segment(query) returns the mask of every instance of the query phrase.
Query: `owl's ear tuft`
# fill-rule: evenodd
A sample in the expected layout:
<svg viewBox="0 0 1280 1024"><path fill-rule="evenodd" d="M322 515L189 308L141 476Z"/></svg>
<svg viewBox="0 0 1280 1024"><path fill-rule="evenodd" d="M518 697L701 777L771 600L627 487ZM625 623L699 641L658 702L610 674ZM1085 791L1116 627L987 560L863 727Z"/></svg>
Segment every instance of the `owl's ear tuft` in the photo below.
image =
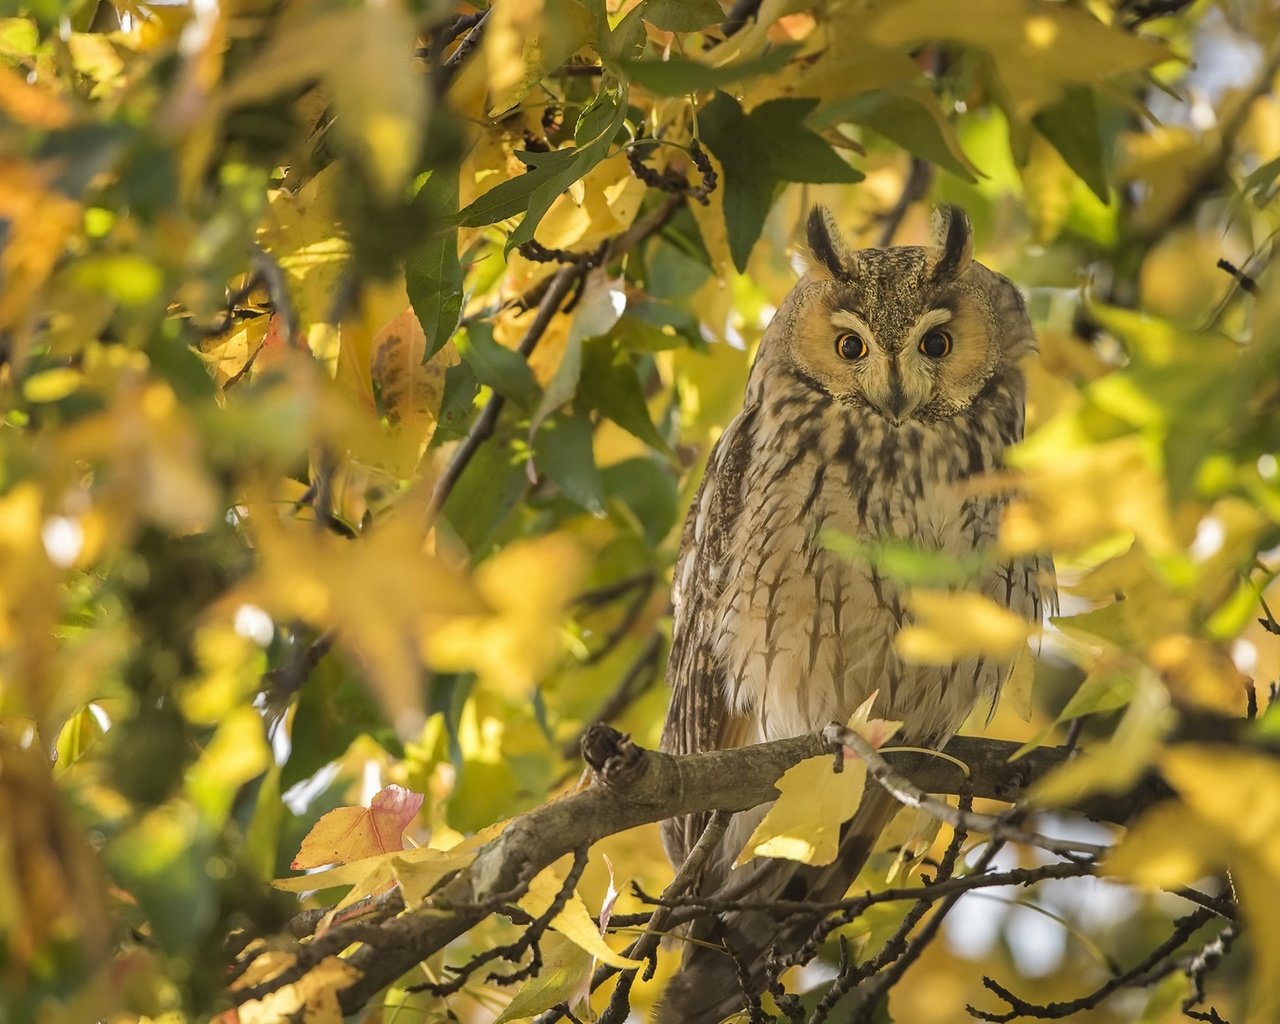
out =
<svg viewBox="0 0 1280 1024"><path fill-rule="evenodd" d="M936 208L934 224L935 244L941 251L932 271L933 281L940 282L953 280L963 274L970 264L973 256L973 236L971 224L965 212L957 206L945 204Z"/></svg>
<svg viewBox="0 0 1280 1024"><path fill-rule="evenodd" d="M814 206L809 215L807 226L807 244L814 258L813 270L835 279L847 279L852 277L856 264L856 256L848 251L829 210L821 206Z"/></svg>

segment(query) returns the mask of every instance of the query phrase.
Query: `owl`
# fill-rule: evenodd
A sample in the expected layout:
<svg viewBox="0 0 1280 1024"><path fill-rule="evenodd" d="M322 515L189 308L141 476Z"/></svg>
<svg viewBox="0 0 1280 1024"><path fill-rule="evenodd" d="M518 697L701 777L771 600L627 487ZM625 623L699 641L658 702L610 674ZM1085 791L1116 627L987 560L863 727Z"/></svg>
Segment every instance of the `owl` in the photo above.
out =
<svg viewBox="0 0 1280 1024"><path fill-rule="evenodd" d="M972 561L976 553L991 553L1006 497L973 480L1000 467L1003 451L1023 434L1025 385L1022 361L1036 350L1034 331L1019 292L1009 280L973 260L971 226L961 210L944 206L936 219L934 246L850 250L826 210L815 208L807 221L811 268L784 300L767 329L750 373L743 408L716 443L685 525L673 583L674 631L668 674L673 693L661 745L673 755L720 749L809 733L847 718L874 693L873 715L902 722L901 743L940 748L981 700L993 702L1012 665L979 657L943 666L906 664L895 651L895 635L912 620L903 587L866 561L836 553L823 541L834 531L867 545L902 543ZM731 864L765 809L736 814L700 878L701 893L732 897L838 900L852 881L897 805L885 791L874 786L843 833L836 863L822 869L761 858L732 869ZM762 988L764 951L790 941L776 922L760 912L736 911L697 924L656 1016L664 1024L713 1024L743 1007L743 985L726 945L748 966L747 987ZM1055 596L1048 557L997 561L969 587L1035 622ZM664 822L663 842L678 867L707 822L705 814Z"/></svg>

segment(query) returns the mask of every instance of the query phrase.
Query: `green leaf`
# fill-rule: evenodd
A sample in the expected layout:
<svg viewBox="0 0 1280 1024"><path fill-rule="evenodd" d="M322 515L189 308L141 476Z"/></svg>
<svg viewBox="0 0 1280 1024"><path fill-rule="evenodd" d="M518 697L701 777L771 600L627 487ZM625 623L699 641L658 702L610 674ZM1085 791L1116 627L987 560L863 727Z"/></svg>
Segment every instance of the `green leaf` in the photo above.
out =
<svg viewBox="0 0 1280 1024"><path fill-rule="evenodd" d="M118 882L138 900L147 915L155 940L171 951L192 949L204 940L217 918L217 885L207 870L214 851L212 836L201 825L193 805L175 802L162 805L143 815L104 849L106 860Z"/></svg>
<svg viewBox="0 0 1280 1024"><path fill-rule="evenodd" d="M508 239L506 251L533 238L536 227L557 197L587 173L607 155L610 144L624 123L626 110L626 89L602 90L598 99L581 117L575 133L577 147L542 153L520 152L516 155L531 168L525 174L502 183L479 197L459 214L460 226L478 226L491 223L524 213L524 219Z"/></svg>
<svg viewBox="0 0 1280 1024"><path fill-rule="evenodd" d="M642 61L626 62L624 66L631 79L656 94L663 96L676 96L715 89L750 78L780 71L800 47L791 44L777 47L760 56L717 67L683 57L672 57L664 61Z"/></svg>
<svg viewBox="0 0 1280 1024"><path fill-rule="evenodd" d="M643 6L643 17L657 28L666 31L682 32L695 31L708 27L721 21L725 17L719 4L713 0L649 0Z"/></svg>
<svg viewBox="0 0 1280 1024"><path fill-rule="evenodd" d="M866 92L853 97L824 104L812 120L818 126L846 121L865 125L919 157L934 163L970 183L975 182L980 173L964 152L954 128L944 115L934 95L927 89L885 89Z"/></svg>
<svg viewBox="0 0 1280 1024"><path fill-rule="evenodd" d="M480 388L480 383L470 363L464 360L446 370L444 389L436 428L431 440L433 446L452 440L457 440L464 436L470 424L475 411L475 400Z"/></svg>
<svg viewBox="0 0 1280 1024"><path fill-rule="evenodd" d="M678 492L674 476L653 458L633 458L611 465L601 471L605 492L610 501L620 501L633 513L638 529L644 536L649 545L655 547L663 541L674 525L680 512Z"/></svg>
<svg viewBox="0 0 1280 1024"><path fill-rule="evenodd" d="M461 315L463 278L458 252L457 227L434 231L422 242L407 252L404 263L407 290L412 307L423 329L426 341L422 359L424 364L441 349L456 329ZM414 205L427 212L427 223L433 226L449 224L455 219L458 199L458 176L452 170L442 169L433 172L415 196Z"/></svg>
<svg viewBox="0 0 1280 1024"><path fill-rule="evenodd" d="M743 271L773 201L775 186L781 181L820 183L851 183L862 179L863 174L843 161L826 141L803 124L817 104L817 100L790 98L770 100L746 115L737 101L721 91L705 108L698 119L703 139L724 167L724 208L731 254L738 269Z"/></svg>
<svg viewBox="0 0 1280 1024"><path fill-rule="evenodd" d="M1067 164L1103 203L1107 203L1109 194L1107 173L1094 92L1088 87L1076 86L1067 89L1062 99L1040 111L1033 119L1033 124L1058 152Z"/></svg>
<svg viewBox="0 0 1280 1024"><path fill-rule="evenodd" d="M513 425L500 423L493 438L481 446L454 488L444 506L443 514L459 537L477 557L482 553L518 501L528 485L523 460L516 458L512 450L513 435L518 431Z"/></svg>
<svg viewBox="0 0 1280 1024"><path fill-rule="evenodd" d="M456 344L462 358L470 367L479 383L492 388L528 412L537 403L539 389L527 362L519 353L493 341L491 326L477 322L471 324L459 335Z"/></svg>
<svg viewBox="0 0 1280 1024"><path fill-rule="evenodd" d="M598 339L586 345L583 354L583 370L578 391L582 400L653 448L667 455L671 454L670 447L653 425L636 370L631 357L610 339Z"/></svg>
<svg viewBox="0 0 1280 1024"><path fill-rule="evenodd" d="M580 414L559 414L544 422L535 439L535 462L559 488L566 498L593 514L604 513L604 488L600 473L594 462L592 429L586 415Z"/></svg>
<svg viewBox="0 0 1280 1024"><path fill-rule="evenodd" d="M594 962L588 953L573 943L558 936L548 938L542 967L535 977L521 985L513 999L496 1019L494 1024L504 1024L533 1017L561 1003L577 1004L587 991Z"/></svg>
<svg viewBox="0 0 1280 1024"><path fill-rule="evenodd" d="M597 46L604 66L621 77L625 76L625 63L634 60L642 52L646 37L643 23L644 5L633 7L611 32L607 32L608 19L602 0L596 0L601 9L597 16L598 35Z"/></svg>
<svg viewBox="0 0 1280 1024"><path fill-rule="evenodd" d="M1280 175L1280 157L1276 157L1257 168L1246 177L1244 184L1244 191L1253 197L1254 201L1260 206L1265 204L1267 195L1273 184Z"/></svg>

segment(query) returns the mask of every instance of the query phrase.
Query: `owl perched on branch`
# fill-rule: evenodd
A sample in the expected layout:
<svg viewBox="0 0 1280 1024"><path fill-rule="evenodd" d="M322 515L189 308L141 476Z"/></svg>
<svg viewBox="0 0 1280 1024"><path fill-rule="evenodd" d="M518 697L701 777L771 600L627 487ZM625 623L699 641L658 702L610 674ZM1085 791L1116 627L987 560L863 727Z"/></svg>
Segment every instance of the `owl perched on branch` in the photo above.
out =
<svg viewBox="0 0 1280 1024"><path fill-rule="evenodd" d="M668 675L673 691L662 748L678 754L744 745L816 731L832 721L842 723L877 690L873 715L902 721L902 743L940 748L981 700L993 700L1012 666L977 657L946 666L906 664L894 648L895 635L911 621L903 589L874 568L827 549L822 536L830 529L864 542L903 542L968 561L993 545L1006 498L970 480L1000 467L1003 451L1023 435L1025 381L1020 361L1035 350L1034 332L1019 293L1009 280L972 260L972 229L964 212L947 206L938 212L935 246L850 251L826 211L817 207L807 221L811 269L789 294L766 331L750 375L743 408L716 444L686 523L674 581L674 639ZM735 869L730 866L764 809L737 814L700 878L700 891L729 898L838 900L852 881L897 806L891 796L873 784L843 834L837 861L823 868L759 859ZM657 1018L665 1024L712 1024L742 1007L744 983L724 945L747 967L746 987L763 987L765 951L799 942L763 913L741 911L696 925L679 971L669 984ZM1055 595L1048 558L997 563L969 586L1035 622ZM664 842L677 867L699 839L706 815L665 822Z"/></svg>

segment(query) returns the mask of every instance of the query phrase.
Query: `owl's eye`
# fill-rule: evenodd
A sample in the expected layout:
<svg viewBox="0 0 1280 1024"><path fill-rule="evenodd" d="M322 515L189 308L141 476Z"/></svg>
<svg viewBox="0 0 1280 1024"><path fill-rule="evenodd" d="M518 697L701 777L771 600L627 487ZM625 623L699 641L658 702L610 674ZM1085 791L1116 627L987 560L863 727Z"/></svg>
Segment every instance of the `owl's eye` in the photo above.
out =
<svg viewBox="0 0 1280 1024"><path fill-rule="evenodd" d="M919 352L932 359L940 359L949 354L952 348L952 338L948 332L936 329L928 332L921 339L918 346Z"/></svg>
<svg viewBox="0 0 1280 1024"><path fill-rule="evenodd" d="M835 342L836 353L842 360L855 361L864 357L868 351L867 343L859 334L849 332L838 335Z"/></svg>

